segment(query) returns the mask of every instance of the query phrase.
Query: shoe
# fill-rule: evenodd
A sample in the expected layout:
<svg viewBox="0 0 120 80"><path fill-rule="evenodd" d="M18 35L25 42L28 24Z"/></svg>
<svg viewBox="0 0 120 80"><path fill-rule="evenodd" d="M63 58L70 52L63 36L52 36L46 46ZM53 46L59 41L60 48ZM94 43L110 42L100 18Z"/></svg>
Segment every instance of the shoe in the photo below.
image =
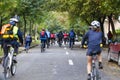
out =
<svg viewBox="0 0 120 80"><path fill-rule="evenodd" d="M91 76L92 75L88 74L87 80L91 80Z"/></svg>
<svg viewBox="0 0 120 80"><path fill-rule="evenodd" d="M99 62L99 69L103 69L103 67L102 62Z"/></svg>

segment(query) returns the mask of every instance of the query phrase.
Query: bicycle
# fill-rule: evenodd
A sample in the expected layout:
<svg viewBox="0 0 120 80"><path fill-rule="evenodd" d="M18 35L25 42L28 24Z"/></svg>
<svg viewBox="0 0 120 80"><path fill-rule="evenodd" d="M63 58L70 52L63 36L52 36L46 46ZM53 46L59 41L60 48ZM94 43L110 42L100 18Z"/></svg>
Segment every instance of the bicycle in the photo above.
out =
<svg viewBox="0 0 120 80"><path fill-rule="evenodd" d="M41 53L45 51L44 46L44 41L41 41Z"/></svg>
<svg viewBox="0 0 120 80"><path fill-rule="evenodd" d="M74 43L74 38L71 38L70 41L70 48L72 51Z"/></svg>
<svg viewBox="0 0 120 80"><path fill-rule="evenodd" d="M96 62L97 58L97 54L96 53L98 52L94 51L92 53L92 65L91 76L91 80L101 80L100 74L99 71L97 64L97 60Z"/></svg>
<svg viewBox="0 0 120 80"><path fill-rule="evenodd" d="M26 46L25 50L26 52L27 54L30 47L30 43L27 43Z"/></svg>
<svg viewBox="0 0 120 80"><path fill-rule="evenodd" d="M63 46L62 45L62 41L61 40L57 43L59 43L59 47Z"/></svg>
<svg viewBox="0 0 120 80"><path fill-rule="evenodd" d="M9 77L11 72L12 77L13 76L14 76L16 72L17 64L14 59L13 53L14 55L14 50L11 45L7 45L7 46L9 49L8 50L8 54L6 58L5 58L3 63L4 71L4 76L5 80L7 80Z"/></svg>

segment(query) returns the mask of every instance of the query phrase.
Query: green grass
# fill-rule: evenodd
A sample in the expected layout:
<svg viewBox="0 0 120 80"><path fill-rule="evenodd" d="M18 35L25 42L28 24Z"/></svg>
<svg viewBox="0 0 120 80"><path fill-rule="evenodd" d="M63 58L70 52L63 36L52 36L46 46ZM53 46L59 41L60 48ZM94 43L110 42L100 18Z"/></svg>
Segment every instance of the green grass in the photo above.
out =
<svg viewBox="0 0 120 80"><path fill-rule="evenodd" d="M3 50L0 45L0 56L3 56Z"/></svg>

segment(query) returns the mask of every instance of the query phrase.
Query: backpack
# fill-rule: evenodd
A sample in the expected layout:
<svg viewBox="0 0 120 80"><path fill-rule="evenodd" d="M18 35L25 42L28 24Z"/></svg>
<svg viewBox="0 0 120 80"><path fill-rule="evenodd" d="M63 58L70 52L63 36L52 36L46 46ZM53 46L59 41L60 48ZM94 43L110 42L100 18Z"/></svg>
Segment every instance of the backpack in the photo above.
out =
<svg viewBox="0 0 120 80"><path fill-rule="evenodd" d="M75 34L74 36L74 32L70 32L70 38L74 38Z"/></svg>
<svg viewBox="0 0 120 80"><path fill-rule="evenodd" d="M51 34L51 38L55 38L55 35L53 34Z"/></svg>
<svg viewBox="0 0 120 80"><path fill-rule="evenodd" d="M26 36L26 41L31 41L31 37L30 36Z"/></svg>
<svg viewBox="0 0 120 80"><path fill-rule="evenodd" d="M11 24L5 24L7 25L3 25L1 31L2 40L3 39L10 39L14 38L13 33L13 26L9 25Z"/></svg>
<svg viewBox="0 0 120 80"><path fill-rule="evenodd" d="M63 38L63 34L61 33L59 33L58 36L59 38Z"/></svg>
<svg viewBox="0 0 120 80"><path fill-rule="evenodd" d="M45 35L45 31L42 31L41 34L42 37L46 36Z"/></svg>

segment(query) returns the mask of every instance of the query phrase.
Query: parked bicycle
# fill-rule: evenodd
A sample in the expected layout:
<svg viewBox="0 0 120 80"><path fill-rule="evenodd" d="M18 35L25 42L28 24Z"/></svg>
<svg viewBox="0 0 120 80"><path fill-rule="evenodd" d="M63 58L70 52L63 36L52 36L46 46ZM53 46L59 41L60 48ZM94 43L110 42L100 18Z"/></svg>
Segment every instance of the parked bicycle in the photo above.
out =
<svg viewBox="0 0 120 80"><path fill-rule="evenodd" d="M17 64L14 58L16 57L14 55L13 57L14 51L14 47L13 49L11 45L7 45L9 48L7 57L5 58L3 62L4 72L4 76L5 80L7 80L10 76L10 72L12 76L14 76L16 72L16 71Z"/></svg>

